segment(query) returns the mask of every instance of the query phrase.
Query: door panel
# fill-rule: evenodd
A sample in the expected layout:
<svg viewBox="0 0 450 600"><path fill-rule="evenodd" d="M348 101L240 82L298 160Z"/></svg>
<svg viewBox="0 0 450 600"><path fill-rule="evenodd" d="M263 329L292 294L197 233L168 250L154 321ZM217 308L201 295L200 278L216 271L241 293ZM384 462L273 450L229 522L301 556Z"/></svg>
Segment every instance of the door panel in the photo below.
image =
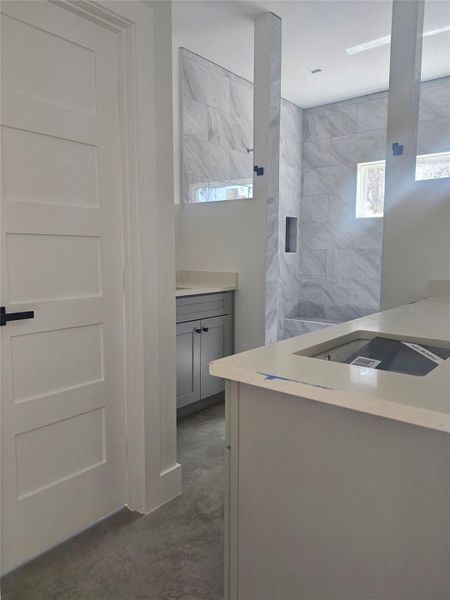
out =
<svg viewBox="0 0 450 600"><path fill-rule="evenodd" d="M100 236L26 234L6 233L6 248L8 256L7 274L8 278L10 303L49 301L97 296L101 292Z"/></svg>
<svg viewBox="0 0 450 600"><path fill-rule="evenodd" d="M3 85L10 91L70 109L91 114L96 113L96 97L95 82L96 60L95 48L84 47L77 39L70 39L59 29L50 30L47 20L40 7L29 14L31 21L27 23L25 12L27 8L14 10L7 6L4 12L12 16L4 16L5 29L3 33L4 51L8 57L2 70ZM39 12L38 19L32 19ZM60 13L62 19L67 13ZM39 29L44 23L44 30ZM45 8L48 15L51 13Z"/></svg>
<svg viewBox="0 0 450 600"><path fill-rule="evenodd" d="M51 486L63 479L67 479L86 470L97 466L105 462L104 415L104 408L99 408L92 411L61 420L17 435L16 440L17 464L18 500L30 496ZM71 451L61 453L61 445L71 449ZM84 440L83 444L78 443L80 439Z"/></svg>
<svg viewBox="0 0 450 600"><path fill-rule="evenodd" d="M118 104L117 34L50 3L39 1L31 2L2 2L2 115L1 302L9 311L35 310L34 320L11 322L0 328L2 348L2 567L6 572L123 506L126 500L126 479L123 258L120 138Z"/></svg>
<svg viewBox="0 0 450 600"><path fill-rule="evenodd" d="M2 136L3 156L5 173L4 188L5 200L10 201L79 206L98 206L97 167L97 149L94 145L77 142L39 133L4 127ZM27 165L27 169L22 172L20 178L14 175L14 166L19 162Z"/></svg>
<svg viewBox="0 0 450 600"><path fill-rule="evenodd" d="M177 324L176 329L176 351L177 367L176 371L177 383L177 409L200 400L200 345L201 341L200 326L200 321L195 321L186 323Z"/></svg>
<svg viewBox="0 0 450 600"><path fill-rule="evenodd" d="M104 362L102 324L94 324L71 328L67 328L11 337L13 402L21 402L69 389L87 385L104 380Z"/></svg>
<svg viewBox="0 0 450 600"><path fill-rule="evenodd" d="M201 322L202 329L201 342L201 399L206 398L214 394L224 391L225 387L224 380L213 376L209 374L209 362L231 354L231 335L231 316L227 315L219 317L207 319Z"/></svg>

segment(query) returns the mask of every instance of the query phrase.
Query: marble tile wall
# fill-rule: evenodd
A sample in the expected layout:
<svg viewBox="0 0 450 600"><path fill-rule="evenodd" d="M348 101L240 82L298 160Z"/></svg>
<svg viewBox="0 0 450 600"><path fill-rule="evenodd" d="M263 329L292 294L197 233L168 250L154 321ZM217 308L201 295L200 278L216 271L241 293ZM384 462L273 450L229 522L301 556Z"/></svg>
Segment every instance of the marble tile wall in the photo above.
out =
<svg viewBox="0 0 450 600"><path fill-rule="evenodd" d="M302 172L303 109L283 99L281 103L280 138L280 178L279 182L280 198L279 207L278 252L279 258L278 263L279 275L278 296L277 300L278 314L277 339L281 339L283 335L285 317L295 311L300 293L300 280L298 276L299 250L295 253L285 253L285 239L286 217L297 217L300 224L300 209Z"/></svg>
<svg viewBox="0 0 450 600"><path fill-rule="evenodd" d="M278 245L278 254L271 252L272 268L265 301L270 307L271 334L279 339L295 329L292 323L284 333L286 317L299 316L333 321L346 320L379 310L382 233L382 219L355 219L357 163L385 159L387 116L387 93L383 92L332 104L303 110L285 100L281 100L280 129L279 201L269 203L268 235L271 249ZM253 109L253 84L187 50L181 49L184 202L191 202L190 184L200 182L226 182L252 176L253 159L246 149L252 147ZM418 154L450 150L450 78L446 77L422 84L419 121ZM295 254L284 253L285 216L299 216L299 251Z"/></svg>
<svg viewBox="0 0 450 600"><path fill-rule="evenodd" d="M298 301L289 316L297 315L334 320L346 320L379 310L380 292L382 233L382 219L355 219L357 163L386 159L387 92L371 95L304 111L303 160L303 176L301 196L300 251L298 276L300 283ZM450 150L450 77L422 84L419 120L418 153L423 154Z"/></svg>
<svg viewBox="0 0 450 600"><path fill-rule="evenodd" d="M192 185L202 183L207 187L209 182L225 182L252 176L253 156L248 154L246 149L253 146L253 84L185 49L181 49L180 65L182 84L182 96L181 100L183 143L183 184L184 202L193 202ZM298 277L298 254L288 254L284 253L285 235L285 216L296 216L300 221L300 200L302 171L303 110L282 98L280 110L272 115L274 127L278 118L280 122L280 143L277 181L275 187L279 185L279 193L275 194L273 185L268 203L267 238L267 254L266 325L270 340L279 339L282 334L285 316L294 311L300 291L300 281Z"/></svg>
<svg viewBox="0 0 450 600"><path fill-rule="evenodd" d="M252 154L246 150L253 148L253 86L250 82L187 50L182 48L180 58L183 173L183 200L188 203L194 201L194 186L202 186L206 191L215 184L225 184L245 180L252 181L253 163Z"/></svg>
<svg viewBox="0 0 450 600"><path fill-rule="evenodd" d="M264 178L261 183L267 187L264 194L267 198L266 215L266 278L265 301L265 343L272 343L278 341L278 329L280 306L279 298L281 281L280 272L279 233L280 215L280 176L281 74L281 42L282 32L281 19L273 14L261 15L261 21L255 20L255 52L264 65L264 70L268 69L268 81L265 73L262 77L258 88L260 96L256 97L264 108L263 112L268 121L264 119L267 129L267 164L263 165L265 169ZM267 46L267 58L263 51ZM255 67L255 71L261 73L261 69ZM258 43L262 51L258 53ZM257 82L255 78L255 92ZM257 109L255 101L255 115ZM255 161L260 159L255 156Z"/></svg>
<svg viewBox="0 0 450 600"><path fill-rule="evenodd" d="M332 325L332 323L330 322L323 323L319 321L311 321L296 319L284 318L284 326L282 335L282 339L288 339L288 338L319 330Z"/></svg>

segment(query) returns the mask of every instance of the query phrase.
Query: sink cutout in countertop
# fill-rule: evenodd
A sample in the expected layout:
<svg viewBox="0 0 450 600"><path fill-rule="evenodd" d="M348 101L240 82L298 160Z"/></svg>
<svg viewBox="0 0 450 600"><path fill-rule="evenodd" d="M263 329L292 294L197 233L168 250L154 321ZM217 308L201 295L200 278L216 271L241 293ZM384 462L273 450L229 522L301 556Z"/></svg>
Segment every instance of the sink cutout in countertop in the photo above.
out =
<svg viewBox="0 0 450 600"><path fill-rule="evenodd" d="M361 367L366 367L412 376L425 376L447 359L450 359L450 344L446 341L428 340L387 334L381 335L376 332L362 331L356 331L350 334L335 338L311 348L296 352L295 354L337 363L355 364ZM371 358L377 364L369 365ZM364 360L368 364L359 364Z"/></svg>

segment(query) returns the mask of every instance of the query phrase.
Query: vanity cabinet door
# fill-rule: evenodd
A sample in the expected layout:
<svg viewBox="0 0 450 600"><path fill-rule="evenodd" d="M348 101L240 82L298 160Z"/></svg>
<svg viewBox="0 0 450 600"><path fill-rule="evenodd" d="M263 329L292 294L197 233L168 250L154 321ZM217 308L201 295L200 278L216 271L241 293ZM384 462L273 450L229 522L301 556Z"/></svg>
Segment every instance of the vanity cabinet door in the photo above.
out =
<svg viewBox="0 0 450 600"><path fill-rule="evenodd" d="M213 376L209 374L209 362L230 355L232 351L232 342L231 315L220 316L220 317L205 319L201 321L201 398L203 399L218 393L224 391L225 387L224 380Z"/></svg>
<svg viewBox="0 0 450 600"><path fill-rule="evenodd" d="M200 321L192 321L192 322L176 324L176 366L177 388L177 409L200 400L200 362L201 340L201 326Z"/></svg>

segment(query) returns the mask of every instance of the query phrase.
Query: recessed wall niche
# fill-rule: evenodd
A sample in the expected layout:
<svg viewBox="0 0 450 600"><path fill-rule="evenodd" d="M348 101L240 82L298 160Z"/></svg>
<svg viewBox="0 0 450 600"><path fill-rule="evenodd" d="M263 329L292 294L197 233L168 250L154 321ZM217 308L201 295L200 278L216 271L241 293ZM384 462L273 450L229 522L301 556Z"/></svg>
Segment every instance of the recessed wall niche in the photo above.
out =
<svg viewBox="0 0 450 600"><path fill-rule="evenodd" d="M297 217L286 216L285 229L285 253L297 253L298 228L298 221Z"/></svg>

